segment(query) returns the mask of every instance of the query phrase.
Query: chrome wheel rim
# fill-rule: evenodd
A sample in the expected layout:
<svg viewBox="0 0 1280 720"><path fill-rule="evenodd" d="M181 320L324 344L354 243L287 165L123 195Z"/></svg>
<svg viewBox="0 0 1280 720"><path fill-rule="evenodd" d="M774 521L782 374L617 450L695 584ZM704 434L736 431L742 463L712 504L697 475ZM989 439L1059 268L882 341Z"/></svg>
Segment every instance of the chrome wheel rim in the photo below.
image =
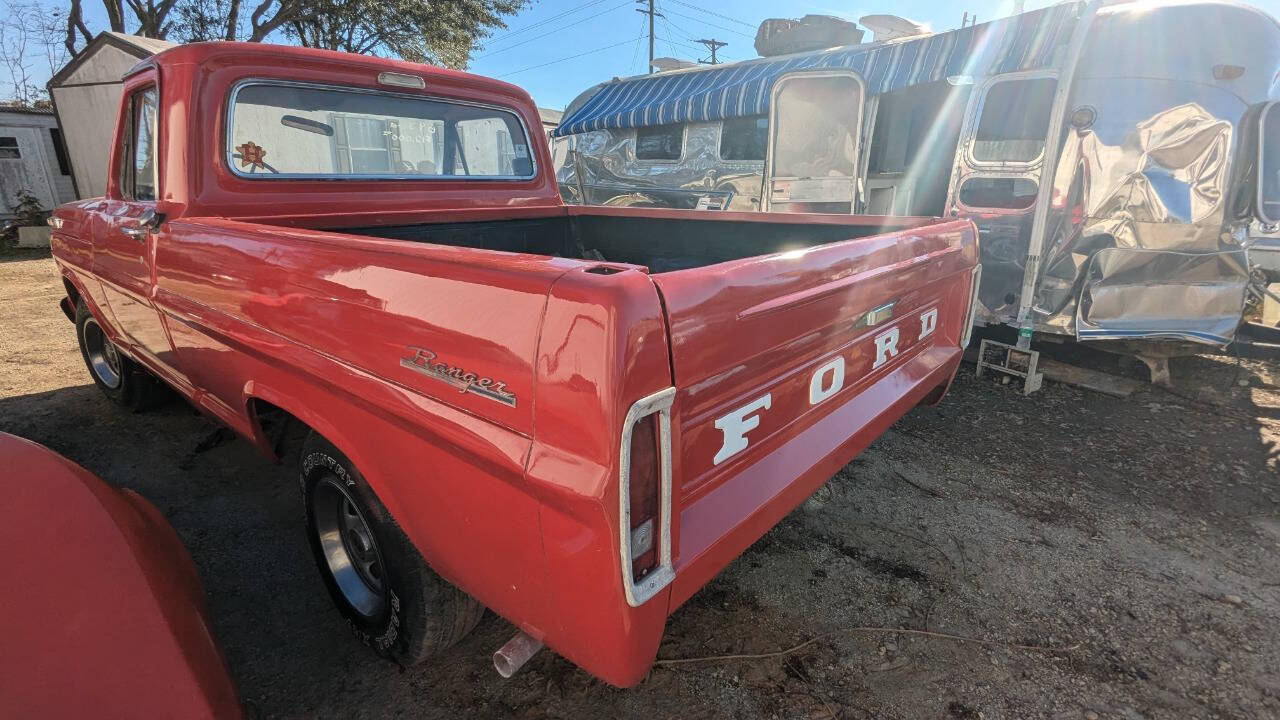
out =
<svg viewBox="0 0 1280 720"><path fill-rule="evenodd" d="M120 388L122 377L122 362L119 352L112 342L107 338L96 320L90 318L84 323L83 340L90 367L97 380L110 389Z"/></svg>
<svg viewBox="0 0 1280 720"><path fill-rule="evenodd" d="M376 540L357 503L343 483L335 476L328 476L318 482L314 492L312 512L315 529L328 570L347 603L364 617L375 617L385 608L383 562Z"/></svg>

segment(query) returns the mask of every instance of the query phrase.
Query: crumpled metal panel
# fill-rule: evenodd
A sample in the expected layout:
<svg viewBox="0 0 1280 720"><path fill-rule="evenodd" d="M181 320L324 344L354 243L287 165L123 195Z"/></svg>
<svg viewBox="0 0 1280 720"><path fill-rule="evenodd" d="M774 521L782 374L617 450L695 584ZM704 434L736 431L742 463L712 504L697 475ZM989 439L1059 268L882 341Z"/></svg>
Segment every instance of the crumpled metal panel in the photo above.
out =
<svg viewBox="0 0 1280 720"><path fill-rule="evenodd" d="M1247 274L1240 272L1248 263L1243 249L1218 253L1196 254L1126 248L1107 248L1093 255L1085 274L1084 289L1077 312L1077 336L1082 339L1124 339L1136 337L1161 337L1223 345L1230 341L1240 320L1246 294Z"/></svg>
<svg viewBox="0 0 1280 720"><path fill-rule="evenodd" d="M1143 102L1132 95L1121 101L1127 82L1110 79L1108 86L1084 80L1078 87L1072 107L1093 106L1098 117L1094 127L1067 131L1055 180L1055 199L1034 307L1038 329L1075 334L1081 339L1128 337L1173 337L1216 344L1229 343L1243 311L1248 274L1244 253L1225 227L1234 123L1245 108L1238 100L1216 97L1214 110L1197 101L1162 107L1146 117L1132 118ZM1159 81L1145 81L1145 94L1159 104ZM1163 88L1186 96L1188 86Z"/></svg>
<svg viewBox="0 0 1280 720"><path fill-rule="evenodd" d="M1233 163L1242 139L1239 124L1250 106L1275 97L1280 59L1280 26L1263 12L1237 3L1198 2L1163 5L1115 4L1101 8L1084 48L1066 111L1091 108L1097 119L1085 129L1068 129L1063 138L1033 309L1038 329L1092 339L1118 337L1171 337L1217 344L1231 341L1244 308L1248 265L1242 245L1244 225L1231 215Z"/></svg>
<svg viewBox="0 0 1280 720"><path fill-rule="evenodd" d="M724 209L750 211L759 210L764 161L727 161L719 158L720 122L691 124L686 127L681 158L677 161L637 160L635 156L635 130L598 130L556 139L553 145L556 176L566 201L596 205L696 208L700 198L729 201Z"/></svg>

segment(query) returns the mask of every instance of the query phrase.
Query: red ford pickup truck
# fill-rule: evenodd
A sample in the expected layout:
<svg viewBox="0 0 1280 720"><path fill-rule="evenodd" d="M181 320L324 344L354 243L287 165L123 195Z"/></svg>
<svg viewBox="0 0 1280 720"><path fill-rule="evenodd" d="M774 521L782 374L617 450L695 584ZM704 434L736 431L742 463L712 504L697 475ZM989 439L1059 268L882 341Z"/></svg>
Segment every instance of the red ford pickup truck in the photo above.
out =
<svg viewBox="0 0 1280 720"><path fill-rule="evenodd" d="M106 197L64 205L53 215L54 250L86 363L100 389L123 405L141 408L157 378L273 457L285 457L295 436L306 525L317 564L336 605L365 643L407 665L462 638L487 606L523 630L504 662L512 672L540 642L615 686L639 683L655 658L667 616L914 405L939 401L955 374L968 337L978 273L976 233L968 221L563 206L534 104L518 87L473 75L383 59L254 44L212 43L175 47L141 63L126 77Z"/></svg>

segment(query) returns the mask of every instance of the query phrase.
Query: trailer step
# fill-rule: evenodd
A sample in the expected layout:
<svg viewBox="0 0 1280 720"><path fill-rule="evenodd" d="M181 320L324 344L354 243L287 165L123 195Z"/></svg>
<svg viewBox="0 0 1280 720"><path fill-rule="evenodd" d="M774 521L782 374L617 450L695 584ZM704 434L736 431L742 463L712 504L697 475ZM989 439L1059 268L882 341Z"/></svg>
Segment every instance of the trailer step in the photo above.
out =
<svg viewBox="0 0 1280 720"><path fill-rule="evenodd" d="M1040 389L1044 375L1036 369L1039 362L1039 352L1032 350L1021 350L1014 346L988 339L982 339L976 363L976 377L983 378L985 370L995 371L1005 378L1021 378L1023 394L1028 396Z"/></svg>

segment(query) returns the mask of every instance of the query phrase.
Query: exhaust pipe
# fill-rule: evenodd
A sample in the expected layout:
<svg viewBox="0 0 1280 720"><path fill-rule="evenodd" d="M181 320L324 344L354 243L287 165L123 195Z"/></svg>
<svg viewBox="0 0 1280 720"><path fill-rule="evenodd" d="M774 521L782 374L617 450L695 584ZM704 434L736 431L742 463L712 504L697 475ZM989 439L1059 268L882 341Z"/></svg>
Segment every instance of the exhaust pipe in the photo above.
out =
<svg viewBox="0 0 1280 720"><path fill-rule="evenodd" d="M524 632L519 632L512 638L493 655L494 667L503 678L510 678L534 656L543 646L542 642L533 638Z"/></svg>

